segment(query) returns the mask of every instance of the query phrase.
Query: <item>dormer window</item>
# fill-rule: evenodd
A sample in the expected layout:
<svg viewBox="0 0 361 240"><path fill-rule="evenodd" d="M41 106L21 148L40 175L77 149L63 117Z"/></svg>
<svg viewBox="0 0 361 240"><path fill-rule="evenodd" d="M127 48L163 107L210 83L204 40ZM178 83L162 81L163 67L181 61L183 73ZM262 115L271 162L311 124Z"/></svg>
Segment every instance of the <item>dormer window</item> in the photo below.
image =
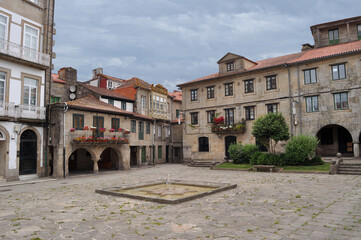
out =
<svg viewBox="0 0 361 240"><path fill-rule="evenodd" d="M234 62L231 62L226 64L227 68L227 71L233 71L234 69Z"/></svg>
<svg viewBox="0 0 361 240"><path fill-rule="evenodd" d="M107 81L107 87L108 89L112 89L113 87L113 82L111 81Z"/></svg>
<svg viewBox="0 0 361 240"><path fill-rule="evenodd" d="M328 31L329 40L329 44L338 44L339 42L339 33L338 29L332 29Z"/></svg>
<svg viewBox="0 0 361 240"><path fill-rule="evenodd" d="M357 32L358 38L360 41L361 37L361 24L360 24L358 25L357 26Z"/></svg>

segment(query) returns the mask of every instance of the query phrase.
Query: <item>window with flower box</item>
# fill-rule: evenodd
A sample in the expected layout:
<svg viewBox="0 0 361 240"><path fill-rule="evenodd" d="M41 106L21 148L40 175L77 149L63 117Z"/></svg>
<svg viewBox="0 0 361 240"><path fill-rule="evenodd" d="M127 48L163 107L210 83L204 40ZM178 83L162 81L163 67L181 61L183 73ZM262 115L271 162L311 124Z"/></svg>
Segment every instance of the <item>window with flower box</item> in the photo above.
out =
<svg viewBox="0 0 361 240"><path fill-rule="evenodd" d="M96 116L94 116L93 119L93 125L96 129L97 130L93 131L94 137L103 137L104 135L103 128L104 130L104 117Z"/></svg>
<svg viewBox="0 0 361 240"><path fill-rule="evenodd" d="M230 125L234 124L234 108L230 108L232 109L225 109L225 123L226 125Z"/></svg>
<svg viewBox="0 0 361 240"><path fill-rule="evenodd" d="M215 117L215 110L209 110L211 111L207 111L207 123L213 123L213 121Z"/></svg>
<svg viewBox="0 0 361 240"><path fill-rule="evenodd" d="M73 128L77 130L83 130L84 126L84 115L82 114L73 114Z"/></svg>
<svg viewBox="0 0 361 240"><path fill-rule="evenodd" d="M118 118L112 118L111 121L111 129L114 129L115 132L118 132L118 130L120 127L120 119Z"/></svg>

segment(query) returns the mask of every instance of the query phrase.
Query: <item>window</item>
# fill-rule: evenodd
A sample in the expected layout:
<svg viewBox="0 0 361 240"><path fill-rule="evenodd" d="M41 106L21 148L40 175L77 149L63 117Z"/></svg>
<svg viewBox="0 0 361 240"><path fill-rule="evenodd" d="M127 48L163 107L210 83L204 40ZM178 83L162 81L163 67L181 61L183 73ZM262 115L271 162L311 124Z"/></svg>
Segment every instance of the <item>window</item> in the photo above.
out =
<svg viewBox="0 0 361 240"><path fill-rule="evenodd" d="M361 37L361 24L360 24L358 25L357 26L357 32L358 38L360 41Z"/></svg>
<svg viewBox="0 0 361 240"><path fill-rule="evenodd" d="M139 140L144 140L144 122L141 122L140 120L139 125L139 137L138 135Z"/></svg>
<svg viewBox="0 0 361 240"><path fill-rule="evenodd" d="M115 106L114 105L114 100L112 99L108 99L108 104Z"/></svg>
<svg viewBox="0 0 361 240"><path fill-rule="evenodd" d="M160 101L160 110L163 111L163 98L161 96Z"/></svg>
<svg viewBox="0 0 361 240"><path fill-rule="evenodd" d="M255 107L253 106L248 106L250 107L245 107L246 119L247 120L254 120L255 118Z"/></svg>
<svg viewBox="0 0 361 240"><path fill-rule="evenodd" d="M321 145L332 145L333 143L333 128L322 128L320 132L320 137Z"/></svg>
<svg viewBox="0 0 361 240"><path fill-rule="evenodd" d="M156 96L156 109L159 110L160 108L160 100L159 96Z"/></svg>
<svg viewBox="0 0 361 240"><path fill-rule="evenodd" d="M146 109L146 97L145 96L141 96L141 103L142 109Z"/></svg>
<svg viewBox="0 0 361 240"><path fill-rule="evenodd" d="M37 94L38 84L38 80L33 79L25 77L24 80L23 99L23 104L26 105L30 105L34 106L37 105Z"/></svg>
<svg viewBox="0 0 361 240"><path fill-rule="evenodd" d="M176 118L179 118L180 116L180 110L178 109L176 109Z"/></svg>
<svg viewBox="0 0 361 240"><path fill-rule="evenodd" d="M339 64L337 65L333 65L332 68L332 79L334 80L345 79L346 77L345 64Z"/></svg>
<svg viewBox="0 0 361 240"><path fill-rule="evenodd" d="M37 51L38 51L39 47L39 30L28 25L25 25L24 38L24 46L29 49L25 49L24 51L24 55L28 57L37 57L37 52L32 51L28 50L31 49Z"/></svg>
<svg viewBox="0 0 361 240"><path fill-rule="evenodd" d="M84 115L80 114L73 114L73 128L74 128L78 130L83 130L84 126Z"/></svg>
<svg viewBox="0 0 361 240"><path fill-rule="evenodd" d="M150 134L150 124L148 121L146 124L146 134Z"/></svg>
<svg viewBox="0 0 361 240"><path fill-rule="evenodd" d="M254 89L253 80L245 80L244 83L245 89L245 93L253 93L254 91Z"/></svg>
<svg viewBox="0 0 361 240"><path fill-rule="evenodd" d="M233 108L231 109L225 109L225 123L226 125L230 125L234 124L234 110Z"/></svg>
<svg viewBox="0 0 361 240"><path fill-rule="evenodd" d="M190 91L191 93L191 101L197 101L198 99L197 89L194 89Z"/></svg>
<svg viewBox="0 0 361 240"><path fill-rule="evenodd" d="M266 79L266 89L269 90L275 89L277 88L276 81L276 75L272 75L274 76L267 76Z"/></svg>
<svg viewBox="0 0 361 240"><path fill-rule="evenodd" d="M328 31L329 43L330 44L335 44L339 43L339 33L338 29L332 29Z"/></svg>
<svg viewBox="0 0 361 240"><path fill-rule="evenodd" d="M113 82L108 80L107 83L107 87L108 89L112 89L113 87Z"/></svg>
<svg viewBox="0 0 361 240"><path fill-rule="evenodd" d="M318 96L310 96L312 97L307 97L305 98L306 104L306 112L317 112L319 111L318 100Z"/></svg>
<svg viewBox="0 0 361 240"><path fill-rule="evenodd" d="M126 110L126 103L127 102L123 101L121 103L121 109Z"/></svg>
<svg viewBox="0 0 361 240"><path fill-rule="evenodd" d="M8 27L7 26L8 18L6 16L0 15L0 39L6 40L7 38Z"/></svg>
<svg viewBox="0 0 361 240"><path fill-rule="evenodd" d="M198 112L194 113L190 113L191 117L191 124L195 125L198 124Z"/></svg>
<svg viewBox="0 0 361 240"><path fill-rule="evenodd" d="M209 142L208 137L200 137L199 139L198 137L199 148L199 152L209 152Z"/></svg>
<svg viewBox="0 0 361 240"><path fill-rule="evenodd" d="M305 84L309 84L316 83L317 81L316 69L307 69L309 70L304 70L304 82Z"/></svg>
<svg viewBox="0 0 361 240"><path fill-rule="evenodd" d="M112 118L111 121L111 129L114 129L116 133L117 131L118 133L118 129L120 128L120 119L118 118Z"/></svg>
<svg viewBox="0 0 361 240"><path fill-rule="evenodd" d="M131 120L131 131L132 133L136 133L136 120Z"/></svg>
<svg viewBox="0 0 361 240"><path fill-rule="evenodd" d="M158 125L158 138L161 138L162 136L162 126L160 125Z"/></svg>
<svg viewBox="0 0 361 240"><path fill-rule="evenodd" d="M207 111L207 122L209 123L213 123L215 116L215 110L210 110L212 111Z"/></svg>
<svg viewBox="0 0 361 240"><path fill-rule="evenodd" d="M277 113L277 104L268 104L266 105L267 107L267 111L268 115L270 113Z"/></svg>
<svg viewBox="0 0 361 240"><path fill-rule="evenodd" d="M233 83L226 83L225 86L225 96L229 96L233 95Z"/></svg>
<svg viewBox="0 0 361 240"><path fill-rule="evenodd" d="M348 93L336 93L338 94L334 94L334 106L335 110L339 110L348 109Z"/></svg>
<svg viewBox="0 0 361 240"><path fill-rule="evenodd" d="M162 157L162 146L158 146L158 159L161 159Z"/></svg>
<svg viewBox="0 0 361 240"><path fill-rule="evenodd" d="M104 128L104 117L96 116L94 116L93 119L93 126L96 127L96 131L93 131L93 136L96 137L102 137L104 136L104 132L100 130L102 129L100 128Z"/></svg>
<svg viewBox="0 0 361 240"><path fill-rule="evenodd" d="M0 72L0 102L5 102L5 97L6 81L6 73L4 72Z"/></svg>
<svg viewBox="0 0 361 240"><path fill-rule="evenodd" d="M215 98L214 97L214 86L210 86L212 87L207 87L207 99Z"/></svg>
<svg viewBox="0 0 361 240"><path fill-rule="evenodd" d="M234 62L231 62L226 64L227 68L227 71L233 71L234 69Z"/></svg>
<svg viewBox="0 0 361 240"><path fill-rule="evenodd" d="M51 96L50 103L56 103L61 102L61 98L59 97L52 97Z"/></svg>

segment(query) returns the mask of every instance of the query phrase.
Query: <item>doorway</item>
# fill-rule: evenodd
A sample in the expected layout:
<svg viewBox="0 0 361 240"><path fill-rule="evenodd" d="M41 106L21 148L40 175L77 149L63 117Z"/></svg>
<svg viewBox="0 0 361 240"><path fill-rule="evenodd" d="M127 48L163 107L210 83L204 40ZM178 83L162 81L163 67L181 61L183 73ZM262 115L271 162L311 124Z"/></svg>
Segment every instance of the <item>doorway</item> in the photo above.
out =
<svg viewBox="0 0 361 240"><path fill-rule="evenodd" d="M130 149L130 155L131 153L130 160L130 165L131 167L138 166L137 155L137 153L138 147L134 146L131 146Z"/></svg>
<svg viewBox="0 0 361 240"><path fill-rule="evenodd" d="M230 156L228 152L229 146L232 144L237 142L237 140L236 136L229 136L225 137L225 155L229 160Z"/></svg>
<svg viewBox="0 0 361 240"><path fill-rule="evenodd" d="M27 130L22 133L22 134L20 138L20 155L19 174L21 175L30 174L34 174L36 173L37 165L37 138L35 133L31 130Z"/></svg>

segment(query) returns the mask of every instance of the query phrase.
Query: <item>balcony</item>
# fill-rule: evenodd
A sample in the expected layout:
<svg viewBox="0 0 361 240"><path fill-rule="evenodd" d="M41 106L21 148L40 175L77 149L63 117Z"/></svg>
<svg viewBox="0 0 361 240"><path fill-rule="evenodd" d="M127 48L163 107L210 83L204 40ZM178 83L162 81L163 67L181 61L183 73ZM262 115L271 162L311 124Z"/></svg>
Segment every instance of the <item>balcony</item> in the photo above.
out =
<svg viewBox="0 0 361 240"><path fill-rule="evenodd" d="M96 145L103 144L128 144L129 142L128 133L123 132L111 132L107 131L100 133L104 136L96 136L96 131L94 130L77 130L71 129L70 131L69 138L69 142L73 143L74 144L98 144Z"/></svg>
<svg viewBox="0 0 361 240"><path fill-rule="evenodd" d="M28 48L12 42L2 39L0 39L0 53L8 56L13 57L29 62L48 67L50 66L50 55L48 54L42 53L36 50Z"/></svg>
<svg viewBox="0 0 361 240"><path fill-rule="evenodd" d="M15 105L14 103L0 102L0 117L16 118L31 119L37 119L44 120L46 116L46 109L45 107L26 105Z"/></svg>

